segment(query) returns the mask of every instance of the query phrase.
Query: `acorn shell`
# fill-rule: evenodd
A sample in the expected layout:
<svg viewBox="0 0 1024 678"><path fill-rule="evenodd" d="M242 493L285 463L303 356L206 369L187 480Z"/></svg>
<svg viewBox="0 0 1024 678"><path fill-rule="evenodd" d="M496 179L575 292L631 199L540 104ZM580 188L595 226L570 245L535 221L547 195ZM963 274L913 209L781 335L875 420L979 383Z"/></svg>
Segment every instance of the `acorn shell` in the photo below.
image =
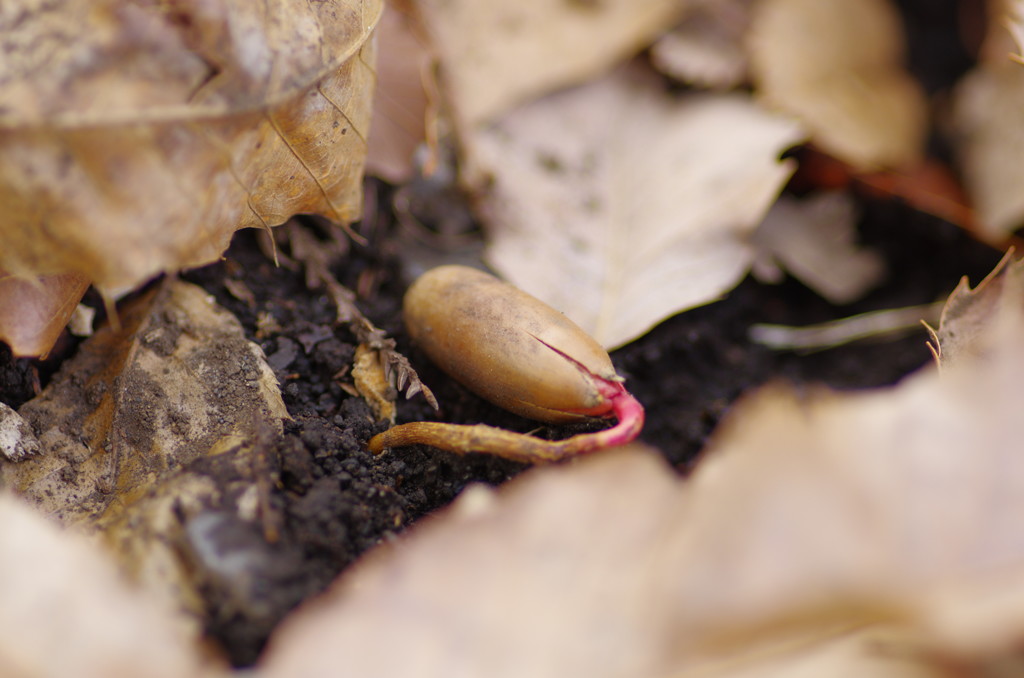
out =
<svg viewBox="0 0 1024 678"><path fill-rule="evenodd" d="M440 368L478 395L507 410L532 419L554 423L569 422L608 412L610 404L598 389L599 380L620 381L605 349L563 314L530 295L482 271L462 266L442 266L429 271L416 280L404 297L404 319L411 337Z"/></svg>

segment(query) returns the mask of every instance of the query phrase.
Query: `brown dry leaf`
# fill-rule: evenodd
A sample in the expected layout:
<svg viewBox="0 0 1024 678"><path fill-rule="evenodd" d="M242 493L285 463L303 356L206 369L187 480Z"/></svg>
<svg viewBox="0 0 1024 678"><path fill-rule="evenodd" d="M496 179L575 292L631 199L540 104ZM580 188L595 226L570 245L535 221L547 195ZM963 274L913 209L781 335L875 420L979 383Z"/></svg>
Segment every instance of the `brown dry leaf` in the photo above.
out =
<svg viewBox="0 0 1024 678"><path fill-rule="evenodd" d="M954 122L957 133L955 139L961 162L965 187L972 200L976 215L976 231L984 240L1000 243L1024 223L1024 173L1018 150L1024 143L1024 120L1020 114L1024 107L1024 66L1011 60L1009 36L1002 22L990 21L987 58L960 82L955 92ZM1021 33L1019 14L1010 25L1015 34Z"/></svg>
<svg viewBox="0 0 1024 678"><path fill-rule="evenodd" d="M371 32L381 12L380 0L273 0L256 4L245 0L195 0L173 3L124 3L116 0L82 3L72 0L44 3L16 0L0 7L0 46L9 57L0 61L0 223L0 267L19 277L61 273L80 273L107 294L129 289L157 273L214 261L223 252L235 228L279 224L296 212L316 212L345 223L358 217L373 76Z"/></svg>
<svg viewBox="0 0 1024 678"><path fill-rule="evenodd" d="M48 352L63 330L89 285L88 279L78 273L69 273L43 276L33 279L20 279L0 271L0 340L8 345L15 356L39 356Z"/></svg>
<svg viewBox="0 0 1024 678"><path fill-rule="evenodd" d="M384 365L380 352L362 343L356 349L352 370L353 382L358 393L371 407L378 421L386 420L394 424L396 414L395 399L395 389L389 382L385 375Z"/></svg>
<svg viewBox="0 0 1024 678"><path fill-rule="evenodd" d="M490 127L480 128L467 140L467 182L480 186L479 205L491 239L486 258L509 281L562 311L609 349L638 337L669 315L715 300L741 280L753 257L747 240L794 169L792 162L778 160L782 151L801 140L802 132L794 122L763 111L744 95L692 95L673 99L646 72L629 68L577 89L563 92L515 110Z"/></svg>
<svg viewBox="0 0 1024 678"><path fill-rule="evenodd" d="M858 247L855 241L857 212L853 199L845 192L823 192L802 200L783 196L777 201L751 238L758 251L758 259L754 262L753 271L761 281L780 282L782 275L781 267L833 304L845 304L856 300L882 280L885 273L884 261L876 252Z"/></svg>
<svg viewBox="0 0 1024 678"><path fill-rule="evenodd" d="M965 276L948 298L940 316L938 330L932 330L932 351L940 367L944 368L991 354L993 350L992 341L1001 339L1001 333L1013 331L1004 326L1006 317L1013 312L1024 308L1024 258L1015 260L1013 249L1004 257L992 272L972 290Z"/></svg>
<svg viewBox="0 0 1024 678"><path fill-rule="evenodd" d="M286 621L273 638L262 668L264 676L317 675L339 670L362 676L691 676L829 675L947 676L949 666L969 666L983 676L1014 656L1024 636L1024 548L1017 518L1024 509L1024 457L1019 454L1019 414L1024 405L1024 357L1015 338L1004 344L1003 359L943 373L928 369L893 388L852 394L769 387L740 405L717 433L707 458L689 481L678 480L655 456L633 447L559 467L531 470L496 492L480 488L468 491L444 516L422 524L400 543L374 553L344 576L333 590ZM395 653L390 640L402 637L405 651Z"/></svg>
<svg viewBox="0 0 1024 678"><path fill-rule="evenodd" d="M682 22L652 45L650 52L652 65L661 72L677 80L700 87L722 90L735 88L747 79L748 63L744 42L753 0L691 0L690 10Z"/></svg>
<svg viewBox="0 0 1024 678"><path fill-rule="evenodd" d="M377 65L377 80L374 94L373 123L370 130L366 172L396 184L405 183L414 176L414 154L417 148L428 139L428 128L436 125L437 86L433 83L434 57L422 38L409 4L398 1L387 4L377 28L378 56ZM436 139L437 134L435 130L429 136Z"/></svg>
<svg viewBox="0 0 1024 678"><path fill-rule="evenodd" d="M278 426L287 415L275 378L257 346L247 341L236 319L220 307L199 287L171 279L129 304L122 314L123 328L117 333L107 325L87 340L41 394L21 407L20 414L35 428L43 453L18 464L0 464L0 481L36 502L42 511L67 523L90 523L109 511L120 512L164 477L212 449L222 449L251 437L256 421L267 420Z"/></svg>
<svg viewBox="0 0 1024 678"><path fill-rule="evenodd" d="M109 558L83 537L63 531L17 499L0 494L0 597L5 602L0 608L0 675L22 678L42 678L46 676L69 676L104 678L180 678L184 676L222 675L221 670L200 659L198 646L174 627L169 611L142 591L127 585Z"/></svg>
<svg viewBox="0 0 1024 678"><path fill-rule="evenodd" d="M415 0L424 26L440 61L446 94L457 121L467 128L494 117L517 104L555 89L589 80L642 49L684 12L687 0L521 0L513 3L502 0Z"/></svg>
<svg viewBox="0 0 1024 678"><path fill-rule="evenodd" d="M812 140L823 149L862 170L909 164L921 158L926 131L927 112L923 90L902 68L903 35L897 10L886 0L763 0L756 5L749 36L751 67L759 95L771 105L798 116L812 132Z"/></svg>

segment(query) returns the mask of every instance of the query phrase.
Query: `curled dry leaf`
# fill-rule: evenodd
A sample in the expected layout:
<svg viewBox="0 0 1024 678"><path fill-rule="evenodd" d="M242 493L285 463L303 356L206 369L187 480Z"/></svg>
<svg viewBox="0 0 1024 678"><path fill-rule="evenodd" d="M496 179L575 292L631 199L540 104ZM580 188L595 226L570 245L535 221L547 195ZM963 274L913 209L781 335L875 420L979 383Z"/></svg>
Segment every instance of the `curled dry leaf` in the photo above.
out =
<svg viewBox="0 0 1024 678"><path fill-rule="evenodd" d="M781 276L779 265L830 302L836 304L849 303L858 299L881 280L885 273L884 261L876 252L859 248L855 243L857 214L853 200L847 193L823 193L801 200L784 196L777 201L751 239L759 252L753 270L763 280L778 281Z"/></svg>
<svg viewBox="0 0 1024 678"><path fill-rule="evenodd" d="M8 345L15 356L39 356L48 352L68 322L89 285L88 278L78 273L69 273L41 276L34 279L20 279L0 271L0 340Z"/></svg>
<svg viewBox="0 0 1024 678"><path fill-rule="evenodd" d="M356 350L352 371L352 376L355 387L362 398L368 402L378 421L388 421L394 425L396 413L394 393L395 389L387 380L381 358L380 352L372 349L365 344L359 344Z"/></svg>
<svg viewBox="0 0 1024 678"><path fill-rule="evenodd" d="M514 105L554 89L588 80L645 47L681 14L687 3L670 0L604 0L600 2L552 0L415 0L423 25L440 60L446 93L457 120L468 128L479 122L491 119Z"/></svg>
<svg viewBox="0 0 1024 678"><path fill-rule="evenodd" d="M852 394L768 387L739 405L716 436L706 459L690 480L678 480L656 457L635 448L525 473L496 492L479 488L466 492L446 514L420 524L400 545L378 550L347 573L327 595L309 604L278 630L262 663L264 676L318 675L343 666L356 676L624 676L859 675L855 669L886 669L886 676L941 676L949 666L997 667L1024 639L1024 548L1017 518L1024 509L1024 459L1019 452L1019 414L1024 405L1024 356L1015 337L1002 345L1005 361L974 364L939 375L930 368L889 389ZM393 638L403 638L405 652L393 652Z"/></svg>
<svg viewBox="0 0 1024 678"><path fill-rule="evenodd" d="M0 675L30 678L49 676L77 676L93 678L180 678L184 676L217 675L212 666L204 666L197 647L174 626L168 610L142 591L127 585L111 560L84 537L63 531L20 501L4 493L0 500L0 595L5 603L0 608Z"/></svg>
<svg viewBox="0 0 1024 678"><path fill-rule="evenodd" d="M756 5L749 36L751 67L758 94L770 105L798 116L812 132L812 140L823 149L862 170L910 164L921 157L926 130L926 103L922 89L902 68L903 36L897 10L886 0L764 0Z"/></svg>
<svg viewBox="0 0 1024 678"><path fill-rule="evenodd" d="M158 273L213 261L223 252L235 228L279 224L296 212L316 212L345 223L358 217L373 76L371 32L382 10L379 0L300 1L192 0L173 4L62 0L39 7L27 0L13 0L0 8L0 46L9 57L0 61L0 232L0 268L19 277L75 272L109 294L125 290Z"/></svg>
<svg viewBox="0 0 1024 678"><path fill-rule="evenodd" d="M939 366L944 368L991 354L993 349L993 341L999 341L1003 334L1012 334L1017 328L1013 320L1024 311L1024 259L1014 259L1014 251L1010 250L991 273L972 290L965 276L948 298L940 316L938 330L931 330L932 338L931 348Z"/></svg>
<svg viewBox="0 0 1024 678"><path fill-rule="evenodd" d="M487 257L494 268L512 283L566 314L607 349L615 348L639 336L666 317L716 299L742 280L753 257L748 239L793 170L793 163L778 156L803 136L794 122L763 111L744 95L694 95L673 99L645 72L630 68L575 90L560 93L511 112L494 125L476 130L467 140L467 183L481 187L480 206L490 240Z"/></svg>

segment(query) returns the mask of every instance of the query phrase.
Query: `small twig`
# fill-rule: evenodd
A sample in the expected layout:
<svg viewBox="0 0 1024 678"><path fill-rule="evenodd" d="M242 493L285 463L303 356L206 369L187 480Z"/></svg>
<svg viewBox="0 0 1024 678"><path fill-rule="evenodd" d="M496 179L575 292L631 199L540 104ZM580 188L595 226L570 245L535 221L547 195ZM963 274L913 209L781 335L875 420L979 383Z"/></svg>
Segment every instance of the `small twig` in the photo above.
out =
<svg viewBox="0 0 1024 678"><path fill-rule="evenodd" d="M895 334L919 328L922 321L929 323L937 322L945 302L870 312L824 323L802 327L765 324L756 324L751 327L749 334L752 341L777 350L811 350L831 348L858 340Z"/></svg>
<svg viewBox="0 0 1024 678"><path fill-rule="evenodd" d="M257 488L257 496L259 516L264 537L268 543L274 543L279 539L283 526L283 516L275 510L271 501L276 472L273 456L276 450L277 432L267 420L254 414L254 426L255 430L251 455L253 479Z"/></svg>

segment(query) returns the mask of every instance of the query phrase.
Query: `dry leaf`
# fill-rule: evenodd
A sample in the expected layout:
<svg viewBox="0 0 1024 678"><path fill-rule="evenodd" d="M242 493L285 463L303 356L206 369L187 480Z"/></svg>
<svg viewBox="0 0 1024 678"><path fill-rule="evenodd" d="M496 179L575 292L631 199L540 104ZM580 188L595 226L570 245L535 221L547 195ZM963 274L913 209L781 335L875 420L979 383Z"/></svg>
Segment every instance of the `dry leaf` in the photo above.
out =
<svg viewBox="0 0 1024 678"><path fill-rule="evenodd" d="M386 420L394 424L396 414L395 401L396 389L388 382L380 352L364 344L358 344L352 369L353 382L358 393L371 407L378 421Z"/></svg>
<svg viewBox="0 0 1024 678"><path fill-rule="evenodd" d="M39 356L48 352L63 330L89 285L89 280L80 274L74 273L41 276L33 279L20 279L0 271L0 341L7 343L15 356Z"/></svg>
<svg viewBox="0 0 1024 678"><path fill-rule="evenodd" d="M0 495L0 590L0 674L20 678L42 678L46 676L68 676L104 678L175 678L215 674L212 666L202 666L197 646L173 626L170 612L142 591L128 586L107 557L83 537L62 530L10 495Z"/></svg>
<svg viewBox="0 0 1024 678"><path fill-rule="evenodd" d="M373 123L370 130L366 172L396 184L404 183L414 176L414 151L428 139L427 127L436 125L435 117L438 94L434 82L434 59L420 32L410 8L403 3L392 2L387 4L377 28L378 53L376 86L374 94ZM436 131L431 134L436 140ZM428 96L428 88L433 96Z"/></svg>
<svg viewBox="0 0 1024 678"><path fill-rule="evenodd" d="M444 516L422 523L401 543L376 552L342 577L335 588L294 615L273 637L262 667L264 676L320 675L341 668L358 676L668 676L855 675L884 669L887 676L945 676L949 666L972 666L985 675L1013 656L1024 637L1024 550L1017 517L1024 508L1024 458L1019 453L1019 414L1024 404L1024 359L1017 340L1010 340L1001 361L975 364L939 375L929 368L894 388L844 395L819 389L799 394L784 387L768 387L738 406L715 436L709 455L689 481L678 480L654 457L634 448L559 467L531 470L496 492L480 488L467 491ZM395 637L403 638L403 653L392 650Z"/></svg>
<svg viewBox="0 0 1024 678"><path fill-rule="evenodd" d="M372 41L367 41L382 9L378 0L299 1L193 0L175 3L80 2L68 0L44 4L18 0L0 8L0 46L9 57L0 61L0 202L6 207L0 217L0 267L17 277L77 272L109 294L129 289L157 273L213 261L223 252L235 228L279 224L296 212L317 212L343 222L358 218L373 72Z"/></svg>
<svg viewBox="0 0 1024 678"><path fill-rule="evenodd" d="M212 449L223 448L251 437L254 422L265 419L277 423L288 416L275 378L257 346L247 341L237 320L215 304L200 287L170 279L124 308L120 333L106 326L87 339L41 394L21 407L20 414L33 426L44 452L19 464L0 464L0 480L37 503L42 511L68 523L91 522L110 510L120 511L170 473Z"/></svg>
<svg viewBox="0 0 1024 678"><path fill-rule="evenodd" d="M1013 324L1013 318L1024 309L1024 258L1014 260L1012 249L1003 258L991 273L972 290L966 275L948 298L940 316L938 330L932 330L932 351L940 367L944 368L991 354L993 350L993 341L999 341L1005 333L1011 335L1016 328Z"/></svg>
<svg viewBox="0 0 1024 678"><path fill-rule="evenodd" d="M846 192L819 193L802 201L784 196L777 201L752 237L752 241L758 249L758 257L752 270L762 280L777 282L781 280L781 267L833 304L846 304L858 299L881 280L885 273L884 261L877 253L860 248L855 244L857 212L852 198Z"/></svg>
<svg viewBox="0 0 1024 678"><path fill-rule="evenodd" d="M731 289L745 274L753 256L747 240L793 170L792 162L778 160L782 151L801 140L801 130L792 121L764 112L743 95L693 95L675 99L635 68L522 107L467 139L468 181L484 187L479 202L491 241L486 258L509 281L563 312L609 349L638 337L669 315L712 301Z"/></svg>
<svg viewBox="0 0 1024 678"><path fill-rule="evenodd" d="M902 69L903 35L897 10L886 0L764 0L756 5L749 36L751 67L759 95L773 106L798 116L812 132L812 140L823 149L862 170L909 164L921 158L926 131L926 102L920 86Z"/></svg>
<svg viewBox="0 0 1024 678"><path fill-rule="evenodd" d="M653 44L650 51L652 65L661 72L680 81L700 87L723 90L735 88L747 79L748 62L744 44L752 0L695 0L685 18L680 24Z"/></svg>
<svg viewBox="0 0 1024 678"><path fill-rule="evenodd" d="M496 116L512 106L549 91L593 78L642 49L678 17L688 3L684 0L522 0L515 2L500 0L415 0L424 26L440 59L446 93L457 120L467 128Z"/></svg>
<svg viewBox="0 0 1024 678"><path fill-rule="evenodd" d="M958 134L955 138L962 166L964 184L972 200L976 215L976 232L984 239L994 242L1001 242L1024 223L1024 193L1019 189L1024 183L1024 166L1017 151L1024 143L1024 122L1020 113L1024 108L1024 66L1011 60L1008 50L991 47L989 57L963 79L955 91L954 123ZM1006 29L997 21L992 20L987 43L1007 46ZM1020 34L1020 23L1011 23L1012 30Z"/></svg>

